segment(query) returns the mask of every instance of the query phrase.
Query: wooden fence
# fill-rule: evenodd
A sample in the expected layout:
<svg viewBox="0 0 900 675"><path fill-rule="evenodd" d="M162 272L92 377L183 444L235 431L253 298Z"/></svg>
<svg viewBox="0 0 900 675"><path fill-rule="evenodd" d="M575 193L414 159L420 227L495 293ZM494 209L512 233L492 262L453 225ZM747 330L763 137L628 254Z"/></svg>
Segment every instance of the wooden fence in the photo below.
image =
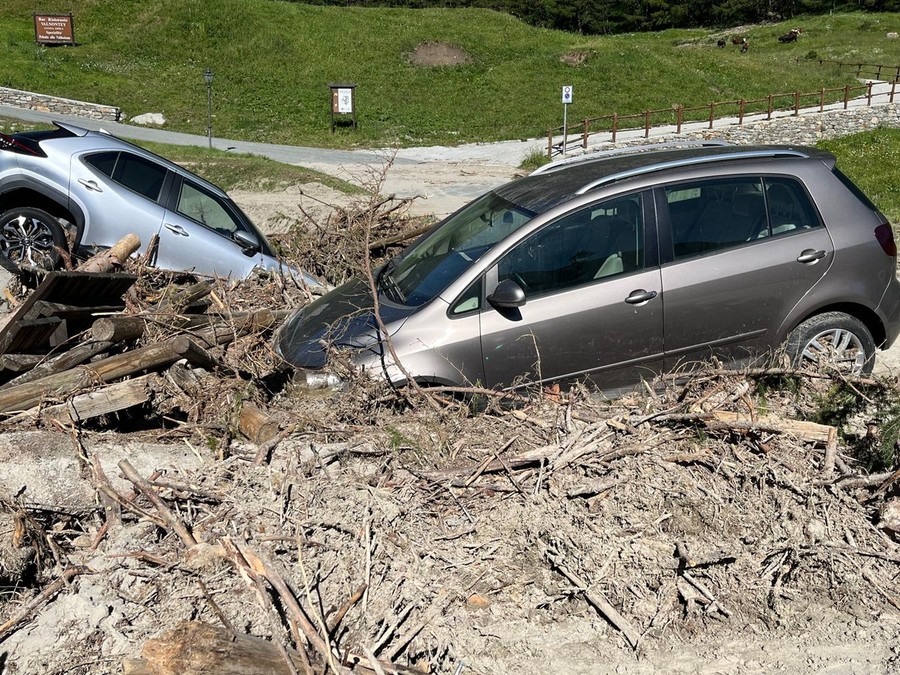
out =
<svg viewBox="0 0 900 675"><path fill-rule="evenodd" d="M699 106L675 105L668 109L648 110L638 113L623 115L617 113L585 119L573 124L549 129L547 136L548 158L575 148L587 148L589 139L599 134L607 134L610 142L616 142L618 132L641 129L645 138L649 138L651 128L662 126L673 126L677 135L681 133L683 125L687 123L708 122L708 129L713 129L714 121L727 117L737 118L737 125L743 125L746 117L753 115L765 115L765 119L771 120L775 112L791 112L798 117L801 109L818 107L820 113L827 105L843 103L843 109L847 109L851 99L859 97L864 98L867 106L871 106L876 99L887 97L887 103L894 103L898 79L893 77L889 91L873 92L874 82L839 88L823 88L816 92L806 93L799 92L774 94L761 98L714 102ZM553 140L561 135L563 140Z"/></svg>
<svg viewBox="0 0 900 675"><path fill-rule="evenodd" d="M821 59L804 59L796 58L795 63L805 63L816 62L821 66L826 64L835 66L839 69L851 69L855 71L855 77L860 78L867 78L882 81L890 79L896 82L900 79L900 65L894 66L890 66L882 64L873 64L854 62L849 62Z"/></svg>

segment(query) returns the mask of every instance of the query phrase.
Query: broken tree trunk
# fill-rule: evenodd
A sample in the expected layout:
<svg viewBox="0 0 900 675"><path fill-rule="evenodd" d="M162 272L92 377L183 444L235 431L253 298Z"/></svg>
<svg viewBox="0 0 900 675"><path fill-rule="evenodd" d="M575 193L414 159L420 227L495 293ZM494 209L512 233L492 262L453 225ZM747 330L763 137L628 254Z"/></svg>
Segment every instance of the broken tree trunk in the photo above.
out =
<svg viewBox="0 0 900 675"><path fill-rule="evenodd" d="M82 272L108 272L121 267L131 254L138 250L141 243L139 237L135 234L128 234L110 248L95 255L79 266L77 271Z"/></svg>
<svg viewBox="0 0 900 675"><path fill-rule="evenodd" d="M145 320L139 316L117 315L115 316L103 317L95 320L91 326L91 337L97 341L108 341L113 342L135 340L143 335L145 327Z"/></svg>
<svg viewBox="0 0 900 675"><path fill-rule="evenodd" d="M207 675L211 673L218 675L289 675L293 670L303 672L303 660L297 652L289 651L288 656L293 664L290 668L283 655L273 643L263 639L247 635L236 635L228 630L197 621L183 621L172 630L146 642L141 653L143 658L126 660L123 665L125 675Z"/></svg>
<svg viewBox="0 0 900 675"><path fill-rule="evenodd" d="M239 431L254 443L258 445L265 443L275 437L278 433L279 429L279 422L255 406L248 403L243 406L241 412L239 420Z"/></svg>

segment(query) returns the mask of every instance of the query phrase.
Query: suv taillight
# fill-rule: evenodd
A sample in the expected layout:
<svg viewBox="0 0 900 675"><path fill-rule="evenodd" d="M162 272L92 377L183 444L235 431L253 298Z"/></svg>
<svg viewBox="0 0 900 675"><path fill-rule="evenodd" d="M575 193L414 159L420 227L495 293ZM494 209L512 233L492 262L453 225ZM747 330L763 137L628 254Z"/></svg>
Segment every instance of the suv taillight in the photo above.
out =
<svg viewBox="0 0 900 675"><path fill-rule="evenodd" d="M890 225L886 223L875 228L874 233L879 243L886 254L892 257L897 257L897 246L894 238L893 231Z"/></svg>

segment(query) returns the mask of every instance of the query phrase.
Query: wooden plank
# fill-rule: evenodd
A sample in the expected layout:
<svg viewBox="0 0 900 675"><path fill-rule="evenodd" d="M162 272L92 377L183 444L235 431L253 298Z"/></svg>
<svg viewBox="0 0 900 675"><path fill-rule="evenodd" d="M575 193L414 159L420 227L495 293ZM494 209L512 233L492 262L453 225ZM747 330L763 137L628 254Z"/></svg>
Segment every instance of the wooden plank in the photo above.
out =
<svg viewBox="0 0 900 675"><path fill-rule="evenodd" d="M49 420L55 420L63 423L78 422L129 408L149 401L153 393L153 386L156 376L151 374L128 380L114 383L86 393L75 396L65 403L47 407L39 412L40 417ZM22 413L24 417L33 413Z"/></svg>

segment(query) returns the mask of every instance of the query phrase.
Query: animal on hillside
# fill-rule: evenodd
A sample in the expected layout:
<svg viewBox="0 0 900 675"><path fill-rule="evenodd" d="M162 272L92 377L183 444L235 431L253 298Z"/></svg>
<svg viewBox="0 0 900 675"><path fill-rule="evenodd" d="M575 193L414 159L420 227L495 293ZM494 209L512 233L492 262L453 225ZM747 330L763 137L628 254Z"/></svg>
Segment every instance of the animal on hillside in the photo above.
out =
<svg viewBox="0 0 900 675"><path fill-rule="evenodd" d="M731 38L731 43L734 45L740 45L745 38L742 37L737 35L733 35Z"/></svg>
<svg viewBox="0 0 900 675"><path fill-rule="evenodd" d="M722 38L720 38L717 42L717 46L720 48L724 48L726 45L726 40Z"/></svg>
<svg viewBox="0 0 900 675"><path fill-rule="evenodd" d="M742 39L741 48L741 53L745 53L748 51L749 47L749 42L746 37Z"/></svg>
<svg viewBox="0 0 900 675"><path fill-rule="evenodd" d="M798 38L802 31L798 28L793 28L788 33L778 36L778 42L783 43L796 42Z"/></svg>

